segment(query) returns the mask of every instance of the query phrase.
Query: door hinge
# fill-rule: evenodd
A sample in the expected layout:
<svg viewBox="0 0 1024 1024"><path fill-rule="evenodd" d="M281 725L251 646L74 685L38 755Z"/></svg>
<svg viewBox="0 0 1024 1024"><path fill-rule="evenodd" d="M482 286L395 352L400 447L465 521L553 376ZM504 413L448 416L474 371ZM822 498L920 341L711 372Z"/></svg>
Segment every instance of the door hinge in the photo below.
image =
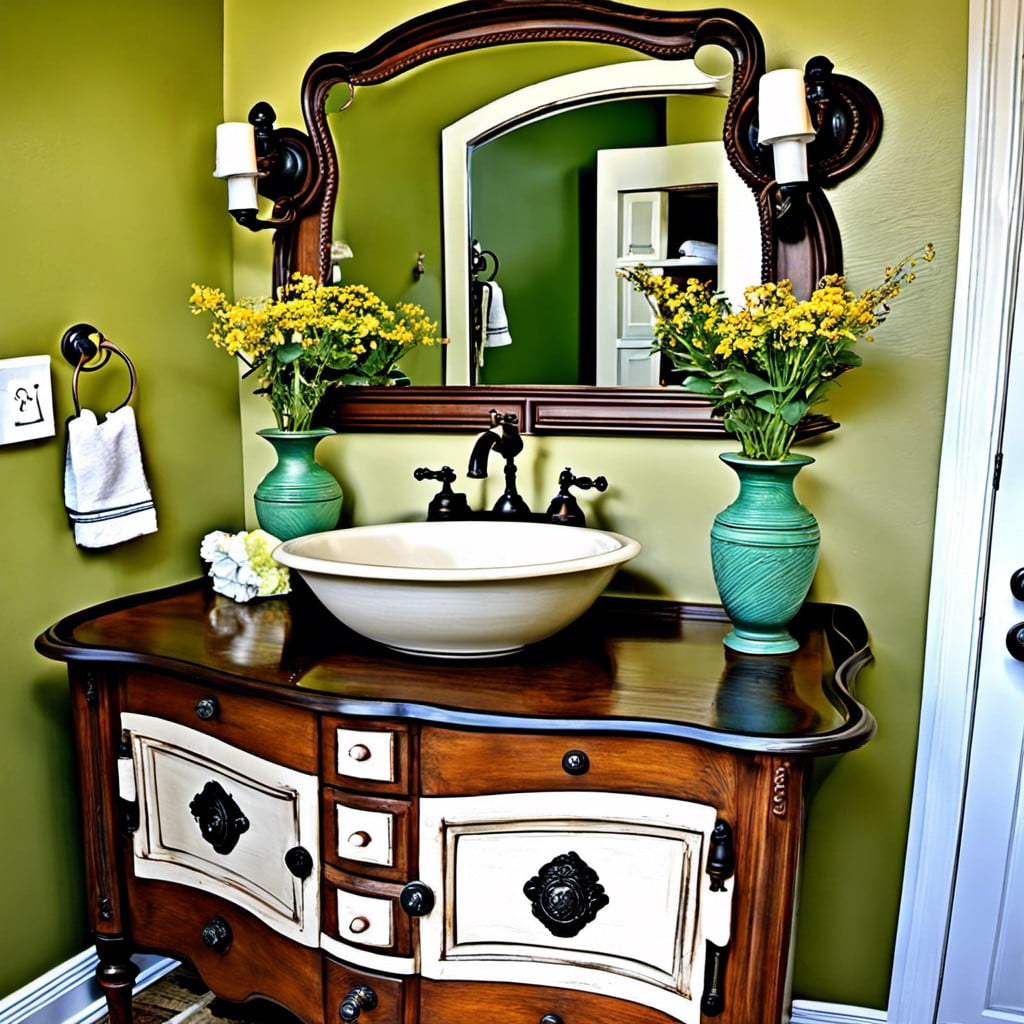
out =
<svg viewBox="0 0 1024 1024"><path fill-rule="evenodd" d="M123 732L117 758L118 793L120 800L122 827L126 834L132 834L139 826L139 807L130 734Z"/></svg>
<svg viewBox="0 0 1024 1024"><path fill-rule="evenodd" d="M1003 454L1001 451L996 453L994 460L993 475L993 489L998 491L1000 484L1003 461Z"/></svg>

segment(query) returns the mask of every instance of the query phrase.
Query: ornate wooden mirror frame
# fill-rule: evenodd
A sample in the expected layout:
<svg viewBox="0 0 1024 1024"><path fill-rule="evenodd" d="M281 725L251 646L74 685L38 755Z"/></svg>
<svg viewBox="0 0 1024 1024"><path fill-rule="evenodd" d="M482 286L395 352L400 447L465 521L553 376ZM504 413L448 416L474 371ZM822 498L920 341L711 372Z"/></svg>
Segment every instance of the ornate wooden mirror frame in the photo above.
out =
<svg viewBox="0 0 1024 1024"><path fill-rule="evenodd" d="M762 230L762 272L764 280L790 278L799 294L808 294L823 274L842 271L841 235L824 191L850 176L871 157L882 133L882 109L872 92L853 78L832 74L832 63L822 56L809 61L805 76L808 101L817 135L808 148L809 182L781 186L774 180L772 154L756 142L757 88L765 67L763 41L751 20L728 9L681 12L628 7L608 0L466 0L417 17L395 28L358 52L326 52L311 63L302 84L302 106L308 134L272 127L273 114L264 103L252 108L261 172L259 192L275 202L272 220L238 217L250 229L274 228L274 287L296 270L328 280L334 212L338 189L338 163L324 108L332 87L375 85L442 56L511 43L574 41L619 45L663 61L692 58L703 46L718 45L733 57L733 83L724 118L723 143L729 162L756 197ZM576 386L424 387L341 389L326 397L317 416L320 422L343 430L464 432L480 427L491 408L517 413L524 433L725 437L707 401L678 389ZM804 438L836 427L826 416L807 416L800 432Z"/></svg>

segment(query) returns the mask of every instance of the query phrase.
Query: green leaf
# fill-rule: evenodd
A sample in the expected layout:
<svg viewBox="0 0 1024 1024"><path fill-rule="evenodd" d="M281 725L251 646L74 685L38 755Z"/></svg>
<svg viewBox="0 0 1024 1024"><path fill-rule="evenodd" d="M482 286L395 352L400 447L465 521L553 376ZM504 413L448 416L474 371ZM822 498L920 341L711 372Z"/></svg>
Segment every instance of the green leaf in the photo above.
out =
<svg viewBox="0 0 1024 1024"><path fill-rule="evenodd" d="M861 366L863 362L862 357L857 353L848 349L844 349L837 353L834 360L837 365L847 368L853 368Z"/></svg>
<svg viewBox="0 0 1024 1024"><path fill-rule="evenodd" d="M741 388L744 393L751 395L755 395L774 390L771 384L767 381L755 374L740 370L732 370L731 375L736 384Z"/></svg>
<svg viewBox="0 0 1024 1024"><path fill-rule="evenodd" d="M776 397L772 394L761 394L756 397L753 404L757 408L769 414L777 414L779 409Z"/></svg>
<svg viewBox="0 0 1024 1024"><path fill-rule="evenodd" d="M275 350L275 359L280 363L286 365L295 361L303 353L303 348L301 344L292 342L281 346Z"/></svg>
<svg viewBox="0 0 1024 1024"><path fill-rule="evenodd" d="M784 421L790 426L796 426L806 413L809 407L807 402L794 400L786 404L781 411Z"/></svg>
<svg viewBox="0 0 1024 1024"><path fill-rule="evenodd" d="M707 396L713 395L717 393L717 389L713 382L704 377L691 376L684 378L683 387L696 394Z"/></svg>

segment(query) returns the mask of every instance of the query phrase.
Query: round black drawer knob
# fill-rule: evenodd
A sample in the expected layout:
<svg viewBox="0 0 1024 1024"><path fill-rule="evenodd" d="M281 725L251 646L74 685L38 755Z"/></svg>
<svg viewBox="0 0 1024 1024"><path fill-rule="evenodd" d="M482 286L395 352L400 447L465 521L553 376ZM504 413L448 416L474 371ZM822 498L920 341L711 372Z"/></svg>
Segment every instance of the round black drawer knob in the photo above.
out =
<svg viewBox="0 0 1024 1024"><path fill-rule="evenodd" d="M405 913L412 917L420 917L429 914L435 905L435 897L433 891L424 883L420 881L410 881L402 890L400 896L400 906Z"/></svg>
<svg viewBox="0 0 1024 1024"><path fill-rule="evenodd" d="M1017 660L1024 661L1024 622L1020 622L1011 627L1006 636L1006 647L1011 656Z"/></svg>
<svg viewBox="0 0 1024 1024"><path fill-rule="evenodd" d="M563 755L562 762L562 769L568 774L574 776L579 776L587 773L590 767L590 760L587 754L581 750L574 749L568 751Z"/></svg>
<svg viewBox="0 0 1024 1024"><path fill-rule="evenodd" d="M358 1020L362 1011L371 1011L376 1008L378 1001L376 994L370 986L355 986L344 998L340 1003L338 1014L340 1019L348 1024Z"/></svg>
<svg viewBox="0 0 1024 1024"><path fill-rule="evenodd" d="M545 1015L540 1019L539 1024L564 1024L563 1019L559 1014L550 1013Z"/></svg>
<svg viewBox="0 0 1024 1024"><path fill-rule="evenodd" d="M200 699L195 706L195 712L198 718L204 721L210 721L216 719L219 714L219 704L215 696L209 695Z"/></svg>
<svg viewBox="0 0 1024 1024"><path fill-rule="evenodd" d="M204 945L220 955L226 954L232 943L233 935L230 925L222 918L218 916L213 918L203 927L201 935Z"/></svg>
<svg viewBox="0 0 1024 1024"><path fill-rule="evenodd" d="M284 857L286 866L293 875L300 879L305 879L311 874L314 865L312 856L305 848L298 846L288 850Z"/></svg>
<svg viewBox="0 0 1024 1024"><path fill-rule="evenodd" d="M1019 601L1024 601L1024 568L1020 568L1013 573L1010 580L1010 590L1013 597Z"/></svg>

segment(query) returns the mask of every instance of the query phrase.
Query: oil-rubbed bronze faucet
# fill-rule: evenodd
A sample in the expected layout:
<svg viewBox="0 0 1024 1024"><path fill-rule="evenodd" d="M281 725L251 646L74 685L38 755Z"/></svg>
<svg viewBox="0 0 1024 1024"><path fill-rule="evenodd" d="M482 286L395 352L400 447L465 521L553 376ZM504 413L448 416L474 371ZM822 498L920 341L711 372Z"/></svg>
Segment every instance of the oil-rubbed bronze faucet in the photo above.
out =
<svg viewBox="0 0 1024 1024"><path fill-rule="evenodd" d="M524 449L523 441L518 428L518 417L511 413L503 413L490 409L491 426L477 437L472 450L466 475L471 478L483 478L487 476L487 464L490 451L494 450L504 457L505 490L491 510L498 515L524 517L530 515L530 509L517 490L515 481L517 470L513 459Z"/></svg>

